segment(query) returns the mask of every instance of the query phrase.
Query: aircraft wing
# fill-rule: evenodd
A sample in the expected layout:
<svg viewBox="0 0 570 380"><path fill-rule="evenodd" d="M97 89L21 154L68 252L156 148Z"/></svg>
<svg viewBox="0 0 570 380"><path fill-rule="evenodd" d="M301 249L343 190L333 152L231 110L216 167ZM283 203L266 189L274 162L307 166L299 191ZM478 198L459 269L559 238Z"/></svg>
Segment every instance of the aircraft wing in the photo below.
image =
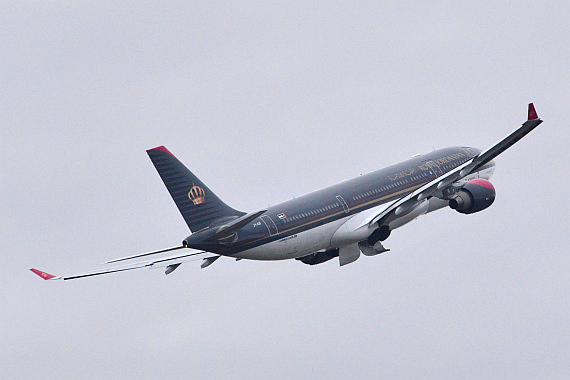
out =
<svg viewBox="0 0 570 380"><path fill-rule="evenodd" d="M196 260L217 258L220 256L209 252L199 251L194 251L189 253L168 256L151 260L118 266L114 266L74 275L60 276L52 275L34 268L30 269L33 272L45 280L60 280L58 279L68 280L105 274L124 271L146 267L155 268L167 267L166 274L170 273L182 263ZM111 262L128 259L130 258L123 258L125 259L113 260Z"/></svg>
<svg viewBox="0 0 570 380"><path fill-rule="evenodd" d="M458 181L476 171L502 153L521 139L543 122L539 119L533 104L531 102L528 107L528 120L519 128L499 142L470 160L419 188L394 202L384 210L375 216L367 220L358 227L361 227L367 224L371 225L390 215L393 211L396 215L402 214L411 209L426 198L433 196L455 182Z"/></svg>

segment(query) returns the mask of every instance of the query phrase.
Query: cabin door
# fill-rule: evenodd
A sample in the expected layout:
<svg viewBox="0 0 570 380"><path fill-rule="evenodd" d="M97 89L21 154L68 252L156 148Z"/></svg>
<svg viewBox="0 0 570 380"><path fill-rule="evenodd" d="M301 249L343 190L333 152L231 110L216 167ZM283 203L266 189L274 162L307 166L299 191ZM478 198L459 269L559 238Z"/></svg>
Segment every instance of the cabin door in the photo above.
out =
<svg viewBox="0 0 570 380"><path fill-rule="evenodd" d="M272 219L267 215L263 215L260 217L262 221L266 226L268 229L270 237L278 233L278 231L277 227Z"/></svg>

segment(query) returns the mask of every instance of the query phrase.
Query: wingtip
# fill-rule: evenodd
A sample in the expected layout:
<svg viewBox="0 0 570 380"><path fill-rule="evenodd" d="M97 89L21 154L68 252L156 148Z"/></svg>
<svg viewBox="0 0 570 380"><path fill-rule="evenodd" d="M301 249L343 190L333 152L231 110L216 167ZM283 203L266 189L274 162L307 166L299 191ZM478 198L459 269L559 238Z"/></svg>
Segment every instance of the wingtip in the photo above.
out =
<svg viewBox="0 0 570 380"><path fill-rule="evenodd" d="M147 152L154 151L161 151L166 153L174 157L174 155L164 146L160 146L150 149L148 149Z"/></svg>
<svg viewBox="0 0 570 380"><path fill-rule="evenodd" d="M31 271L37 275L45 280L59 279L61 277L55 276L50 274L39 270L34 268L31 268L30 271Z"/></svg>
<svg viewBox="0 0 570 380"><path fill-rule="evenodd" d="M536 111L533 103L529 103L528 108L528 120L534 120L539 118Z"/></svg>

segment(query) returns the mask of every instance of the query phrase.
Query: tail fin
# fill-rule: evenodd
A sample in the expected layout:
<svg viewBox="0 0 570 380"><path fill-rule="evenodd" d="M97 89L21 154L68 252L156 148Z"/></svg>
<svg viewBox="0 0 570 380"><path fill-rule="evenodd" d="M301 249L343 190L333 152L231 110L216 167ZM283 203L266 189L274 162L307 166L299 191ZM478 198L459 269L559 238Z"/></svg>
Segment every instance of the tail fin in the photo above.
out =
<svg viewBox="0 0 570 380"><path fill-rule="evenodd" d="M222 201L201 181L189 170L167 149L163 145L146 151L173 199L184 219L191 231L195 232L209 226L211 222L222 217L235 216L241 216L245 214L230 207Z"/></svg>

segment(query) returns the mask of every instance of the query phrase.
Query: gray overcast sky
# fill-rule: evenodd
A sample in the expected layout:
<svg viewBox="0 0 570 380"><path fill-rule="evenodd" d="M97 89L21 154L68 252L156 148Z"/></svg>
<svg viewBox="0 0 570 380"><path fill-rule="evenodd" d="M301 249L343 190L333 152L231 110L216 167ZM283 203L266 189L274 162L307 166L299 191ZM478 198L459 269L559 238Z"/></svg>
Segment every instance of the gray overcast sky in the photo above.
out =
<svg viewBox="0 0 570 380"><path fill-rule="evenodd" d="M560 1L473 2L311 2L110 2L4 1L0 18L1 175L0 238L2 243L0 333L0 378L292 378L334 379L355 378L570 378L570 265L568 229L570 6ZM235 261L223 258L203 271L197 262L186 264L167 277L161 270L143 270L73 281L44 282L27 270L33 266L55 274L71 274L95 268L108 259L176 245L189 233L144 150L163 143L233 208L252 211L449 144L488 148L525 121L527 103L533 101L544 124L496 160L497 201L488 211L466 216L444 209L396 230L385 244L393 251L340 268L336 260L312 268L295 261L273 262Z"/></svg>

